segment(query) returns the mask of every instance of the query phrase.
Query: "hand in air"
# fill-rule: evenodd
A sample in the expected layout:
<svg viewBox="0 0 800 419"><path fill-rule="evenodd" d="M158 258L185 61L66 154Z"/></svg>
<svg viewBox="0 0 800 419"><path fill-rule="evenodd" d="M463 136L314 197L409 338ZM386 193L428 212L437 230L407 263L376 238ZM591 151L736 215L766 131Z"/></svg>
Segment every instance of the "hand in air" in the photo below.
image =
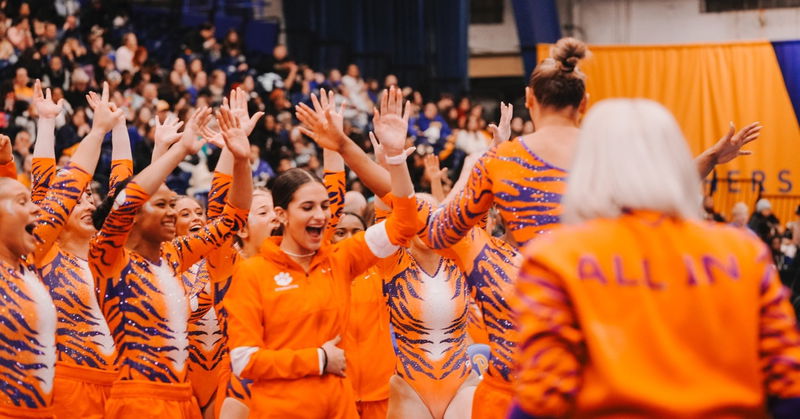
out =
<svg viewBox="0 0 800 419"><path fill-rule="evenodd" d="M438 156L435 154L427 154L424 159L424 174L431 182L436 181L441 181L446 176L448 169L446 168L440 168L440 164Z"/></svg>
<svg viewBox="0 0 800 419"><path fill-rule="evenodd" d="M760 135L762 127L759 122L755 122L748 125L736 133L734 123L731 121L729 132L713 146L716 157L716 164L724 164L734 159L739 156L747 155L751 155L753 151L741 150L743 146L757 139Z"/></svg>
<svg viewBox="0 0 800 419"><path fill-rule="evenodd" d="M313 109L301 102L296 108L296 116L302 125L300 129L303 134L313 139L316 143L322 147L332 151L339 152L348 139L342 130L337 126L337 122L333 116L334 110L330 107L318 113ZM312 103L317 98L312 94Z"/></svg>
<svg viewBox="0 0 800 419"><path fill-rule="evenodd" d="M13 161L13 153L12 144L10 139L7 135L0 134L0 164L6 164Z"/></svg>
<svg viewBox="0 0 800 419"><path fill-rule="evenodd" d="M375 133L388 158L401 155L405 152L407 157L410 153L405 150L406 136L408 128L408 122L410 115L410 103L406 103L405 110L403 110L403 100L402 91L393 86L381 96L380 110L375 108L373 122L375 129Z"/></svg>
<svg viewBox="0 0 800 419"><path fill-rule="evenodd" d="M511 130L510 124L513 117L513 105L509 104L507 105L503 102L500 103L501 116L498 125L492 124L488 125L488 130L492 133L494 145L510 140Z"/></svg>
<svg viewBox="0 0 800 419"><path fill-rule="evenodd" d="M41 83L39 79L37 79L34 84L33 104L40 118L47 119L55 119L63 109L64 102L63 98L58 101L58 103L53 102L51 90L50 88L46 89L46 93L43 93Z"/></svg>
<svg viewBox="0 0 800 419"><path fill-rule="evenodd" d="M188 121L184 130L181 136L180 143L185 149L186 153L190 155L198 152L205 143L200 135L201 131L208 123L211 118L211 109L204 106L195 110L195 112Z"/></svg>
<svg viewBox="0 0 800 419"><path fill-rule="evenodd" d="M330 114L335 126L340 130L344 130L344 118L343 116L346 100L342 101L341 107L337 110L335 106L335 93L332 91L327 91L321 88L319 100L318 101L316 95L312 94L311 97L313 108L318 117L324 117L326 110L330 109Z"/></svg>
<svg viewBox="0 0 800 419"><path fill-rule="evenodd" d="M157 116L154 120L155 124L154 141L157 147L167 149L175 143L181 136L178 131L183 124L183 122L178 120L175 116L169 114L166 118L163 124L159 123Z"/></svg>
<svg viewBox="0 0 800 419"><path fill-rule="evenodd" d="M96 130L102 133L103 135L108 132L117 124L124 113L122 109L117 109L116 105L110 102L109 101L109 87L107 82L104 82L102 93L99 99L94 101L94 115L93 119L92 130Z"/></svg>
<svg viewBox="0 0 800 419"><path fill-rule="evenodd" d="M232 115L238 119L240 128L244 131L246 136L250 136L258 121L264 114L264 112L258 111L251 117L248 112L247 104L249 100L249 97L245 91L239 88L237 88L231 91L229 100L225 97L223 107L229 107Z"/></svg>
<svg viewBox="0 0 800 419"><path fill-rule="evenodd" d="M327 356L327 365L325 369L325 373L333 374L345 377L346 375L345 371L346 367L346 359L344 350L336 346L341 340L341 336L336 336L335 338L322 345L322 348L325 352Z"/></svg>
<svg viewBox="0 0 800 419"><path fill-rule="evenodd" d="M227 148L236 159L248 159L250 155L250 144L243 128L241 127L240 120L233 115L231 111L223 107L217 112L217 120L220 126L221 134Z"/></svg>

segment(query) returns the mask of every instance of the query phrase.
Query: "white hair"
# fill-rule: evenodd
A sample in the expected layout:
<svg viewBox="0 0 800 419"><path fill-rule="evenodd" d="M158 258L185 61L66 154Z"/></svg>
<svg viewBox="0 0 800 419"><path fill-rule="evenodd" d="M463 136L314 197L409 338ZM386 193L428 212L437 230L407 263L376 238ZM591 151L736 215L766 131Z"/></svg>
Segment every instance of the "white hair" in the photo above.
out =
<svg viewBox="0 0 800 419"><path fill-rule="evenodd" d="M577 223L598 218L616 218L626 210L652 210L683 219L699 219L701 212L701 184L698 171L679 127L669 111L654 101L642 99L613 99L602 101L593 107L585 117L578 140L576 153L563 199L563 219L565 223Z"/></svg>

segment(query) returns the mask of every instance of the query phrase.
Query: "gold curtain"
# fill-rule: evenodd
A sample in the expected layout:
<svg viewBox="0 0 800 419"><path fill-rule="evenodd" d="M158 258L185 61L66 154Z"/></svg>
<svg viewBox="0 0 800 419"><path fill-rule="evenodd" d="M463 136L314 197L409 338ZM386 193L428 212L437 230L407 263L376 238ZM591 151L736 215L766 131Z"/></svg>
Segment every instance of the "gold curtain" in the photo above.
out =
<svg viewBox="0 0 800 419"><path fill-rule="evenodd" d="M760 139L744 148L754 153L717 168L717 176L721 178L763 178L767 193L800 194L800 131L772 45L766 41L714 44L635 46L591 46L592 56L580 65L587 78L587 90L590 96L590 105L606 98L622 97L654 99L670 109L681 126L693 152L697 154L715 142L726 132L731 120L739 128L753 121L760 121L764 126ZM549 57L550 45L538 45L539 60Z"/></svg>

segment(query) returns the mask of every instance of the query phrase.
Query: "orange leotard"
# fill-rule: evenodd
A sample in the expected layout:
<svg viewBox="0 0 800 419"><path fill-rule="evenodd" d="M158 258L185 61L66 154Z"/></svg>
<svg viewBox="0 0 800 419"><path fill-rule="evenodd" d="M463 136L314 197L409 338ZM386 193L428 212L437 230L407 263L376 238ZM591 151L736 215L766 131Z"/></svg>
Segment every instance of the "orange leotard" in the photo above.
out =
<svg viewBox="0 0 800 419"><path fill-rule="evenodd" d="M90 267L100 289L101 307L110 326L119 352L119 380L140 380L164 383L180 383L186 380L188 349L187 323L190 311L189 300L178 276L215 248L223 244L232 233L246 222L247 211L228 206L224 211L224 215L197 233L177 238L172 242L163 244L159 264L151 262L135 252L127 250L125 246L134 216L150 197L135 182L131 182L116 200L114 207L90 246Z"/></svg>
<svg viewBox="0 0 800 419"><path fill-rule="evenodd" d="M607 417L623 414L628 417L764 417L767 398L775 402L800 397L800 339L786 289L782 287L765 246L756 239L730 227L701 222L678 220L654 212L636 211L614 219L600 219L560 229L548 237L534 242L526 251L513 305L519 316L519 373L516 388L517 402L516 417Z"/></svg>
<svg viewBox="0 0 800 419"><path fill-rule="evenodd" d="M464 189L451 201L441 209L432 213L427 221L428 227L421 236L430 247L442 249L452 246L468 233L489 211L494 204L510 230L515 241L522 246L542 233L548 231L558 224L561 213L561 197L565 189L567 173L562 169L551 165L539 158L521 139L517 138L493 148L478 160Z"/></svg>
<svg viewBox="0 0 800 419"><path fill-rule="evenodd" d="M47 254L65 225L70 213L79 200L81 194L91 179L91 174L71 163L56 174L46 195L40 202L41 211L37 218L33 233L37 241L37 247L33 254L26 256L17 267L0 262L0 291L4 297L0 301L2 314L0 324L0 373L4 378L0 382L0 415L12 417L41 417L50 411L56 356L56 310L51 297L39 276L36 267Z"/></svg>

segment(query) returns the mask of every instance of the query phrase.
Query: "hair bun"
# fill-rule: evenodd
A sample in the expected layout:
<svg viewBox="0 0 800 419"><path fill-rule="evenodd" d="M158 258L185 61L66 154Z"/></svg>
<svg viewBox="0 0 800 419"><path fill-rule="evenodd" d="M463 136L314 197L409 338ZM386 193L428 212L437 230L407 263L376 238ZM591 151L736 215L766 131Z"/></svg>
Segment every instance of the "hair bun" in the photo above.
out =
<svg viewBox="0 0 800 419"><path fill-rule="evenodd" d="M551 50L551 57L559 64L562 71L567 72L573 72L580 60L586 57L588 50L586 44L583 42L571 37L567 37L559 40Z"/></svg>

